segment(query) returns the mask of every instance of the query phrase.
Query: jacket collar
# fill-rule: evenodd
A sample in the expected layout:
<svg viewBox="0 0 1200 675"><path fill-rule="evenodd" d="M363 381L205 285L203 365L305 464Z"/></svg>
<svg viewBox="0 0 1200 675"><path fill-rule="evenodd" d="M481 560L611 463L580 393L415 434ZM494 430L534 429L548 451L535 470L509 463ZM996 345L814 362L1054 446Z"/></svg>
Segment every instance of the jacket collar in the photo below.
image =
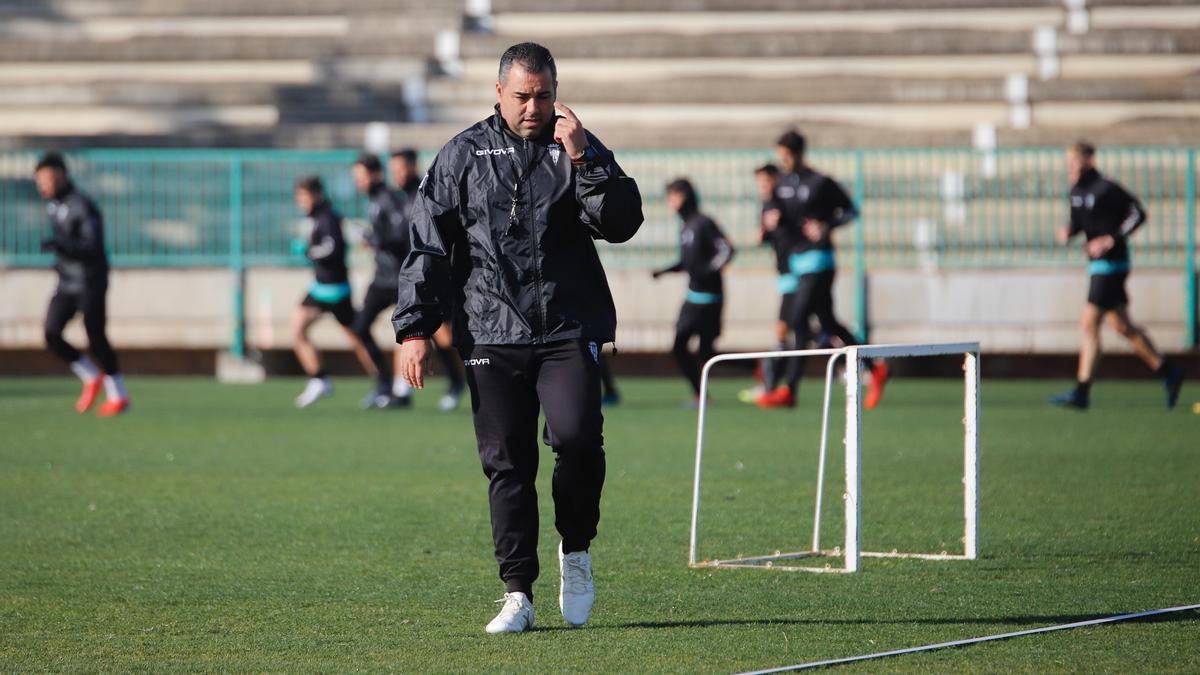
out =
<svg viewBox="0 0 1200 675"><path fill-rule="evenodd" d="M75 186L70 179L64 181L62 186L58 192L51 198L56 201L63 201L68 196L76 190Z"/></svg>
<svg viewBox="0 0 1200 675"><path fill-rule="evenodd" d="M1101 177L1099 172L1096 168L1092 167L1081 173L1079 180L1075 185L1077 187L1086 187L1096 181Z"/></svg>

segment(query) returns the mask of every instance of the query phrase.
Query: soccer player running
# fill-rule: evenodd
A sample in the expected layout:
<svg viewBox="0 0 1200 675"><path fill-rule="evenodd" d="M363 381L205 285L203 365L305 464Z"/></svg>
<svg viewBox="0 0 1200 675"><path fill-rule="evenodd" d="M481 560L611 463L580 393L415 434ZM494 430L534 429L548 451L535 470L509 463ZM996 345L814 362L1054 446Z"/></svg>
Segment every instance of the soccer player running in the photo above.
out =
<svg viewBox="0 0 1200 675"><path fill-rule="evenodd" d="M595 596L589 547L596 534L606 465L603 447L599 355L601 344L614 341L616 321L613 300L593 239L624 243L636 233L643 220L639 188L571 109L556 100L556 67L549 50L532 42L509 47L500 59L495 114L458 134L442 148L420 187L412 233L412 251L401 271L401 292L394 318L405 377L419 389L428 371L429 336L453 314L454 341L465 361L481 463L489 482L489 499L495 555L506 590L502 609L486 627L488 633L521 632L534 627L533 585L539 574L537 474L539 407L545 414L544 438L556 453L552 484L560 571L559 607L567 624L578 626L588 621Z"/></svg>
<svg viewBox="0 0 1200 675"><path fill-rule="evenodd" d="M364 345L376 345L369 329L380 312L393 306L398 293L399 267L408 250L408 218L403 206L408 197L403 193L393 193L384 183L382 162L375 155L365 153L360 155L352 166L352 178L357 190L370 198L369 215L370 227L366 234L366 242L374 248L376 269L361 305L350 327ZM368 350L374 360L377 381L375 389L361 402L364 409L404 408L412 404L409 388L402 378L394 382L392 366L377 347ZM395 382L402 383L397 388Z"/></svg>
<svg viewBox="0 0 1200 675"><path fill-rule="evenodd" d="M342 230L342 218L329 202L320 177L308 176L298 180L294 193L295 204L311 220L311 229L305 255L312 261L315 276L307 294L295 311L290 324L294 353L309 378L304 390L295 400L296 407L304 408L333 393L333 386L323 368L318 354L307 333L311 325L324 313L331 313L350 339L355 355L369 374L377 374L376 364L384 362L377 346L368 335L365 343L353 329L355 314L350 297L351 293L346 262L346 248Z"/></svg>
<svg viewBox="0 0 1200 675"><path fill-rule="evenodd" d="M764 213L764 223L775 222L774 231L790 239L789 272L797 277L796 288L788 309L790 325L796 345L806 345L810 336L809 318L816 317L823 333L847 346L859 344L854 337L834 316L832 291L836 270L832 231L857 217L858 212L845 190L833 179L814 170L805 163L806 139L798 132L790 129L777 140L776 149L783 171L775 190L776 213ZM788 382L764 393L756 402L762 408L793 407L803 364L800 359L791 359ZM866 409L873 409L881 399L888 375L887 364L877 359L870 367L871 377L864 403Z"/></svg>
<svg viewBox="0 0 1200 675"><path fill-rule="evenodd" d="M715 222L699 210L699 199L690 181L681 177L666 185L666 199L669 206L681 219L680 240L681 258L674 265L652 272L654 280L667 273L686 272L689 278L687 294L679 315L672 352L678 366L691 385L694 393L693 402L699 402L701 386L701 368L715 353L714 344L721 331L721 317L724 301L722 271L734 256L734 249ZM698 349L695 357L689 352L689 343L693 337L698 337Z"/></svg>
<svg viewBox="0 0 1200 675"><path fill-rule="evenodd" d="M460 360L456 351L452 345L452 333L448 323L444 323L432 336L442 368L449 381L448 391L439 400L439 409L445 413L457 408L465 387L465 383ZM397 196L403 195L402 207L404 211L406 221L411 221L411 214L415 205L420 179L416 150L409 148L405 148L392 153L389 159L389 168ZM407 395L410 386L401 375L395 379L396 395ZM397 373L400 367L400 354L397 348L394 361ZM407 255L407 250L399 258L400 263ZM407 246L407 233L404 239ZM392 303L396 296L393 292Z"/></svg>
<svg viewBox="0 0 1200 675"><path fill-rule="evenodd" d="M1076 385L1069 391L1051 398L1051 404L1082 410L1089 408L1091 382L1095 365L1100 353L1100 324L1104 320L1130 343L1136 353L1163 381L1168 409L1175 408L1184 378L1184 369L1169 362L1157 351L1144 330L1132 322L1128 310L1128 299L1125 284L1131 268L1127 239L1146 221L1146 213L1140 202L1117 183L1102 176L1095 167L1095 147L1082 141L1069 146L1066 156L1068 175L1072 185L1070 193L1070 222L1056 233L1059 242L1065 244L1080 232L1087 238L1084 248L1089 260L1089 291L1080 322L1082 341L1078 364Z"/></svg>
<svg viewBox="0 0 1200 675"><path fill-rule="evenodd" d="M763 244L771 246L776 258L777 289L780 294L780 308L775 328L776 350L784 350L790 348L789 335L790 308L799 279L790 272L789 259L792 244L787 228L779 228L780 212L775 197L775 191L780 179L779 168L774 164L768 163L755 170L755 181L761 204L760 215L760 239ZM760 391L749 390L743 393L747 403L751 403L765 392L774 390L778 385L786 365L778 359L765 359L762 364L762 386Z"/></svg>
<svg viewBox="0 0 1200 675"><path fill-rule="evenodd" d="M83 390L75 405L78 413L85 413L92 407L101 390L105 391L105 401L98 411L99 416L112 417L128 410L131 404L120 370L117 356L106 336L106 299L109 265L105 248L103 216L96 204L69 179L67 165L59 153L46 153L35 167L35 186L46 203L51 235L42 242L42 252L54 253L58 284L49 305L44 327L45 338L49 350L68 364L71 370L83 382ZM99 367L63 338L64 327L77 313L81 313L91 352Z"/></svg>

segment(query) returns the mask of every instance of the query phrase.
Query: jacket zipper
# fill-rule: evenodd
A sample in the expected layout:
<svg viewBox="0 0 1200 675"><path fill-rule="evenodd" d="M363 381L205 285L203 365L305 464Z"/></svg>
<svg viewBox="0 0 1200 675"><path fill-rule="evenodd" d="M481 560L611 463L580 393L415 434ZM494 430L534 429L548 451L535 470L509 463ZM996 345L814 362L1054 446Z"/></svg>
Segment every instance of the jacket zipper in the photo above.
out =
<svg viewBox="0 0 1200 675"><path fill-rule="evenodd" d="M524 157L526 164L526 171L525 182L530 206L527 210L531 235L531 254L534 267L535 285L539 313L540 327L537 339L538 343L544 343L546 336L546 310L542 285L542 278L539 255L538 254L539 242L536 223L534 216L534 203L532 191L533 178L532 174L537 169L529 160L528 139L522 139Z"/></svg>

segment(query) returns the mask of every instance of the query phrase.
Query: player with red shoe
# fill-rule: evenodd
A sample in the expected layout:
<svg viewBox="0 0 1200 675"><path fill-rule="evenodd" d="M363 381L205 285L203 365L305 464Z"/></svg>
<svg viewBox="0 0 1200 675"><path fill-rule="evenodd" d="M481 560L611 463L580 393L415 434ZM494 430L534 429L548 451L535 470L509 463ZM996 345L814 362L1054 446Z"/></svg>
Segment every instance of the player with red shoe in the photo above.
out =
<svg viewBox="0 0 1200 675"><path fill-rule="evenodd" d="M51 234L42 243L42 251L55 254L55 266L59 279L57 288L48 308L44 331L48 349L66 362L83 383L83 389L75 407L78 412L85 413L93 406L101 391L105 391L105 401L98 411L99 416L109 417L128 411L130 403L115 353L108 341L106 333L106 299L109 266L104 244L103 217L96 204L69 179L65 161L58 153L47 153L36 164L35 179L38 192L46 202ZM81 313L91 352L98 362L99 367L63 338L64 327L77 313Z"/></svg>
<svg viewBox="0 0 1200 675"><path fill-rule="evenodd" d="M788 261L791 275L797 279L789 310L789 323L797 345L806 345L810 332L810 319L816 317L823 333L847 346L858 344L857 340L834 316L832 291L836 270L832 231L858 217L857 209L843 188L833 179L812 169L804 161L805 137L793 129L779 137L776 149L783 171L776 185L773 203L777 211L764 213L764 222L773 221L776 230L786 233L792 246ZM791 407L795 405L795 396L804 361L792 358L790 376L785 383L763 393L755 402L762 408ZM872 365L868 391L864 399L864 408L872 409L880 402L888 377L887 364L877 359Z"/></svg>

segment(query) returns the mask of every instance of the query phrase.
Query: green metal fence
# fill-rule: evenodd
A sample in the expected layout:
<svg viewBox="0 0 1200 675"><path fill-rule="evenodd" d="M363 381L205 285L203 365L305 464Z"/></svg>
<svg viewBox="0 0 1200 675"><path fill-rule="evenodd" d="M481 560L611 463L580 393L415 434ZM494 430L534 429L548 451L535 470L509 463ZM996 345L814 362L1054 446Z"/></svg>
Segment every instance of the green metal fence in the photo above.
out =
<svg viewBox="0 0 1200 675"><path fill-rule="evenodd" d="M968 149L813 150L809 163L839 179L860 205L862 218L837 236L845 267L853 260L862 293L864 269L875 267L948 268L1082 266L1078 242L1069 248L1054 244L1054 229L1067 221L1067 188L1063 152L1056 148L1004 148L989 153ZM91 150L68 155L74 179L97 200L106 215L108 244L115 266L229 267L306 265L298 246L302 220L292 203L292 184L301 174L321 174L336 206L350 219L362 219L367 204L354 192L349 170L355 151L221 150ZM741 250L735 264L742 267L770 267L770 252L757 246L759 205L753 178L754 168L775 158L770 151L721 150L619 151L621 166L639 182L645 199L646 224L632 243L601 248L608 266L646 268L663 264L677 256L677 222L665 205L663 186L674 177L687 176L698 187L704 209L714 216ZM1145 205L1151 219L1132 241L1135 266L1185 269L1189 292L1189 344L1196 344L1196 148L1104 148L1099 156L1101 170L1126 185ZM46 229L44 210L32 183L33 153L0 153L0 265L38 267L51 261L37 249Z"/></svg>

